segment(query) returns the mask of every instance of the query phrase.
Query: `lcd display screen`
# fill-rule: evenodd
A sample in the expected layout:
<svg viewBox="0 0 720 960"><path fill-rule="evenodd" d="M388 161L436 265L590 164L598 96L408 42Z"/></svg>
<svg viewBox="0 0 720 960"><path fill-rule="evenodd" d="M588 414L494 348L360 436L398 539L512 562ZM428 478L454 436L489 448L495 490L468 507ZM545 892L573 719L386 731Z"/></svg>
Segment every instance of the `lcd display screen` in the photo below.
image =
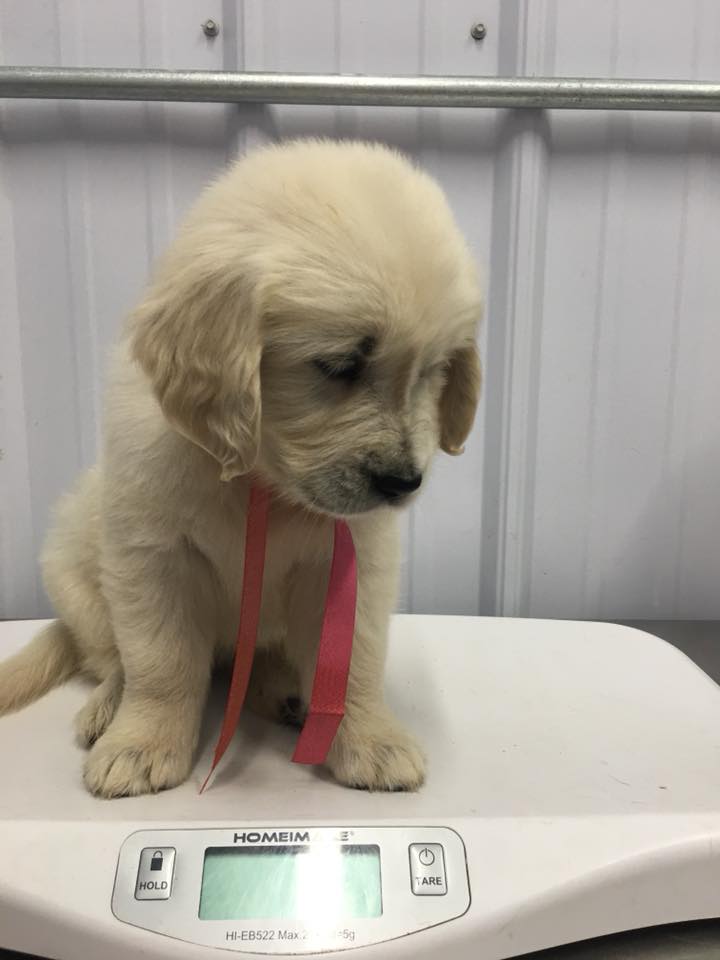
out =
<svg viewBox="0 0 720 960"><path fill-rule="evenodd" d="M243 848L216 847L205 850L199 914L201 920L283 919L317 923L382 916L380 853L378 845L350 845L331 843Z"/></svg>

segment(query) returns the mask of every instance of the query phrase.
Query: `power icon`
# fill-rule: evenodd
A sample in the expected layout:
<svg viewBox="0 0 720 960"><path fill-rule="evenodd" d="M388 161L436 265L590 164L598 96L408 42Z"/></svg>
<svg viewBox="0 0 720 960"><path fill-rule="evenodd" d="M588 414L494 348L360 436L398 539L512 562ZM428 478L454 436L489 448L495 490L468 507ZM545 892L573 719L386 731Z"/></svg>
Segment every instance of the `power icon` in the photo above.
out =
<svg viewBox="0 0 720 960"><path fill-rule="evenodd" d="M411 889L413 894L417 896L444 896L447 892L447 879L445 870L443 846L439 843L415 843L409 846L410 873Z"/></svg>
<svg viewBox="0 0 720 960"><path fill-rule="evenodd" d="M418 855L418 859L420 863L424 866L430 866L434 863L436 858L434 853L429 848L425 847L419 851Z"/></svg>

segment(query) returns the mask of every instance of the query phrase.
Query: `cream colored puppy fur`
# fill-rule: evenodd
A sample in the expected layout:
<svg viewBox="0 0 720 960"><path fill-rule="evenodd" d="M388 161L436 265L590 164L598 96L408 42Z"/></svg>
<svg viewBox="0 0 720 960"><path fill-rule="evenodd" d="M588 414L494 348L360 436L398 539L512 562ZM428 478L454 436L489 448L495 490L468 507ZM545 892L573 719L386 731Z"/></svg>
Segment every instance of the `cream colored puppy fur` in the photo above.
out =
<svg viewBox="0 0 720 960"><path fill-rule="evenodd" d="M307 141L272 148L244 158L205 191L158 269L155 280L129 322L112 366L101 459L61 503L43 555L45 581L59 618L27 650L0 665L0 713L21 706L79 670L99 683L77 719L78 736L90 747L83 774L89 790L106 798L155 791L181 783L191 771L213 663L232 657L241 587L245 511L251 479L273 490L259 649L251 684L254 707L276 716L310 695L332 539L332 517L348 518L358 557L358 608L346 713L326 763L340 783L373 789L414 789L424 780L423 753L383 704L382 677L389 618L396 598L398 559L396 509L407 497L387 489L387 476L416 484L439 446L458 453L474 419L480 377L475 341L481 303L473 265L439 187L400 156L377 145Z"/></svg>

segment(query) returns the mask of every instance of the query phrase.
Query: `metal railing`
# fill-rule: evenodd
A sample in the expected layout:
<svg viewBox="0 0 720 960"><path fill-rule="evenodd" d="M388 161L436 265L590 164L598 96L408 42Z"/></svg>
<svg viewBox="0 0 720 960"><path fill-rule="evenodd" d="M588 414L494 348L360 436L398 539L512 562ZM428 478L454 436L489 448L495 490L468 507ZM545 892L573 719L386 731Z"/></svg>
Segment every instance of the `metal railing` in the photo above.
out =
<svg viewBox="0 0 720 960"><path fill-rule="evenodd" d="M0 98L16 98L199 102L430 107L692 111L720 111L720 82L565 78L496 78L492 77L327 75L217 72L193 70L118 69L20 66L0 68Z"/></svg>

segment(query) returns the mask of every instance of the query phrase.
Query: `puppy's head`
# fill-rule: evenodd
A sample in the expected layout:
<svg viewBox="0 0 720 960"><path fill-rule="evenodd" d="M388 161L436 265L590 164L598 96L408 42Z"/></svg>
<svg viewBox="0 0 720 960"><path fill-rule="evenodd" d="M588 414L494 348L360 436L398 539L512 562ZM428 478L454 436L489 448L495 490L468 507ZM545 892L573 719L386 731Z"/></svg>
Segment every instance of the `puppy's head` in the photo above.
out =
<svg viewBox="0 0 720 960"><path fill-rule="evenodd" d="M168 421L218 460L224 480L252 470L289 498L321 513L347 515L405 501L418 488L436 447L458 454L474 421L481 376L475 341L481 306L474 268L442 194L434 182L391 151L363 144L300 142L259 152L242 161L203 195L166 258L156 282L131 320L133 354L145 371Z"/></svg>

